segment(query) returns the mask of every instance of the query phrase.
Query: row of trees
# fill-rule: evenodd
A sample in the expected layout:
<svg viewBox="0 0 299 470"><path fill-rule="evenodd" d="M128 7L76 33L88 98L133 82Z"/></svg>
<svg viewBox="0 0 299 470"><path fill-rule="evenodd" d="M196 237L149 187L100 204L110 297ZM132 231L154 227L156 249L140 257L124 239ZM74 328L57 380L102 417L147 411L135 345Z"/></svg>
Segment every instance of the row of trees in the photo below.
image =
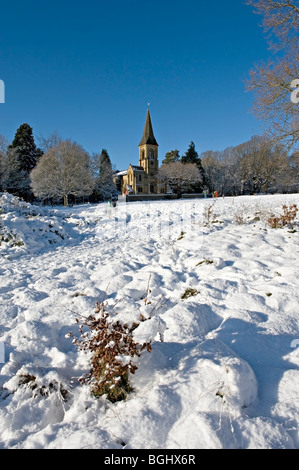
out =
<svg viewBox="0 0 299 470"><path fill-rule="evenodd" d="M291 192L299 190L299 152L298 148L299 134L299 70L298 66L299 46L298 36L299 26L299 9L298 0L245 0L247 4L253 7L254 12L262 16L262 25L268 37L270 49L273 53L272 58L266 63L256 64L250 73L250 77L247 83L247 89L254 94L254 114L265 123L264 137L254 137L249 141L222 151L206 151L199 156L205 173L201 173L201 184L206 186L211 191L217 190L229 194L276 191ZM187 172L187 168L182 167L178 162L184 162L184 157L180 158L178 149L167 153L162 163L167 167L170 162L171 166L161 171L168 174L169 179L176 166L177 173ZM186 174L186 187L190 180Z"/></svg>
<svg viewBox="0 0 299 470"><path fill-rule="evenodd" d="M19 196L28 201L32 201L35 197L43 200L63 200L64 204L87 197L93 203L116 196L117 191L113 181L113 168L107 150L103 148L101 153L90 156L80 145L70 140L63 141L55 132L48 139L40 138L40 147L36 147L31 127L27 124L22 124L17 131L13 142L9 145L4 138L0 136L0 191L7 191ZM167 182L172 191L180 197L183 192L198 193L208 189L211 194L217 190L219 194L234 195L259 192L295 192L299 190L299 152L295 151L290 155L286 146L264 137L255 136L249 141L222 151L208 151L198 154L192 141L186 153L181 157L177 149L167 152L158 173L158 178L162 181Z"/></svg>
<svg viewBox="0 0 299 470"><path fill-rule="evenodd" d="M4 137L0 135L0 191L8 191L28 201L32 201L36 197L42 200L63 200L65 205L69 204L69 199L89 197L90 200L96 202L114 196L117 192L112 180L113 170L110 158L106 149L102 149L101 153L90 156L80 145L70 140L63 141L55 132L48 138L40 138L41 147L37 147L34 140L32 128L26 123L20 126L16 132L13 142L9 145Z"/></svg>
<svg viewBox="0 0 299 470"><path fill-rule="evenodd" d="M255 93L255 114L268 124L265 135L261 137L254 137L249 141L222 151L208 151L198 155L192 141L186 154L181 157L177 149L167 153L158 174L162 181L167 181L172 190L179 195L184 191L200 192L204 189L232 194L241 194L245 192L294 191L299 190L299 153L298 149L299 129L298 101L290 99L294 94L293 87L299 84L298 53L298 43L299 10L297 1L287 0L245 0L248 4L254 7L254 11L263 16L263 26L273 39L270 47L277 53L268 64L257 65L251 72L247 88ZM93 201L103 200L116 193L112 180L113 171L109 155L104 148L101 153L90 157L80 145L69 140L63 141L55 133L47 139L40 139L40 148L35 144L31 127L27 124L21 124L11 145L0 135L0 191L8 191L29 200L35 198L62 198L67 205L69 197L80 198L88 196ZM296 95L299 99L299 87Z"/></svg>
<svg viewBox="0 0 299 470"><path fill-rule="evenodd" d="M95 202L115 197L118 192L113 182L113 169L110 158L106 149L102 149L101 153L90 156L80 145L70 140L63 141L55 132L49 138L39 137L40 147L37 147L34 140L32 127L25 123L17 129L13 142L10 144L0 135L0 191L8 191L28 201L33 201L35 197L44 201L63 200L65 206L75 199L80 200L87 197L90 201ZM158 176L162 181L167 181L172 190L180 196L182 191L195 192L201 191L206 183L205 172L192 141L189 148L184 156L180 157L177 151L166 153L164 164L160 169Z"/></svg>
<svg viewBox="0 0 299 470"><path fill-rule="evenodd" d="M234 147L227 148L222 151L206 151L198 155L192 141L186 154L180 158L178 149L167 152L163 161L159 173L160 178L167 182L173 191L178 194L185 192L201 192L205 189L212 193L216 191L221 194L231 195L275 192L295 192L299 190L299 152L294 151L290 156L286 146L264 137L254 136L248 141Z"/></svg>
<svg viewBox="0 0 299 470"><path fill-rule="evenodd" d="M288 151L282 144L276 143L263 137L255 136L248 141L234 147L230 147L222 151L206 151L201 154L202 162L206 175L207 185L210 191L218 190L218 192L230 195L276 192L297 192L299 189L299 153L295 152L289 156Z"/></svg>

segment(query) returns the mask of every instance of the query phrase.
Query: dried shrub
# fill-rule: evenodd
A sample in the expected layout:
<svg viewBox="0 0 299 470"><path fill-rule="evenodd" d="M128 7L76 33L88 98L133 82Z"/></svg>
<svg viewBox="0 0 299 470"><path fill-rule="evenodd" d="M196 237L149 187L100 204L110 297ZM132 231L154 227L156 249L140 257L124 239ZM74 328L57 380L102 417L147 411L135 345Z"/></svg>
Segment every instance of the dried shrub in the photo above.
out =
<svg viewBox="0 0 299 470"><path fill-rule="evenodd" d="M80 383L89 385L94 396L98 397L104 395L112 402L124 400L132 389L130 385L130 374L134 374L138 368L133 361L135 356L140 357L142 351L146 350L151 353L151 342L147 342L140 344L133 339L133 331L138 327L139 323L127 324L122 324L119 320L115 320L111 318L107 310L107 304L103 301L97 302L95 312L83 320L76 319L81 336L77 338L70 332L68 336L73 338L73 342L78 348L86 353L91 353L91 367L89 372L79 379Z"/></svg>
<svg viewBox="0 0 299 470"><path fill-rule="evenodd" d="M191 288L187 288L181 297L182 300L183 298L183 300L188 298L192 296L195 296L200 292L195 289Z"/></svg>
<svg viewBox="0 0 299 470"><path fill-rule="evenodd" d="M213 264L213 260L205 259L201 261L196 264L196 266L200 266L204 264L210 265L208 264Z"/></svg>
<svg viewBox="0 0 299 470"><path fill-rule="evenodd" d="M61 402L66 402L69 398L69 392L65 386L60 381L53 378L51 380L46 377L39 377L29 372L24 368L17 374L16 379L17 381L16 388L23 387L31 391L34 398L41 397L48 397L50 394L55 393Z"/></svg>
<svg viewBox="0 0 299 470"><path fill-rule="evenodd" d="M203 225L206 226L210 226L210 224L212 224L216 222L217 215L213 210L217 200L216 199L210 204L206 204L203 210Z"/></svg>
<svg viewBox="0 0 299 470"><path fill-rule="evenodd" d="M185 232L183 231L182 230L178 238L176 239L179 240L180 240L184 238Z"/></svg>
<svg viewBox="0 0 299 470"><path fill-rule="evenodd" d="M281 215L277 216L273 214L267 219L267 221L271 228L281 228L287 226L291 228L293 228L293 224L297 214L298 210L297 205L293 204L288 207L285 205L282 206L283 212Z"/></svg>
<svg viewBox="0 0 299 470"><path fill-rule="evenodd" d="M243 204L242 204L238 206L234 212L234 222L238 225L242 225L248 222L250 217L248 215L247 210L248 210L246 206Z"/></svg>

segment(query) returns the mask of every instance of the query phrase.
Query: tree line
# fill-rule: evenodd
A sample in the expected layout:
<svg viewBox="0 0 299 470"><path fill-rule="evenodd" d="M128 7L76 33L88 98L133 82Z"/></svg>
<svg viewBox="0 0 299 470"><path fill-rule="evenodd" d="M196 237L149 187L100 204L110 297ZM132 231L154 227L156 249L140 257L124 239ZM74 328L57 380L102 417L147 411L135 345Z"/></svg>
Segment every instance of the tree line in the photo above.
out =
<svg viewBox="0 0 299 470"><path fill-rule="evenodd" d="M272 56L268 63L257 64L250 72L250 76L247 82L247 90L252 92L254 97L253 113L265 123L263 136L253 136L250 140L235 147L230 147L221 151L206 151L200 155L201 164L205 173L201 175L201 184L212 192L216 190L221 193L232 194L239 194L259 192L297 192L299 188L299 70L298 66L299 46L298 36L299 26L299 11L298 0L245 0L246 4L252 6L254 13L262 15L262 25L267 35ZM169 179L175 188L175 184L171 178L174 167L182 168L178 162L184 162L184 158L180 158L178 150L174 150L167 153L162 166L171 163L172 171L161 170L169 174ZM187 174L185 188L190 181Z"/></svg>
<svg viewBox="0 0 299 470"><path fill-rule="evenodd" d="M299 152L289 153L285 145L263 136L254 136L248 141L240 144L234 147L229 147L221 151L206 151L201 154L202 163L205 170L208 183L208 187L210 191L218 190L218 192L230 195L249 194L257 193L296 192L299 190Z"/></svg>
<svg viewBox="0 0 299 470"><path fill-rule="evenodd" d="M90 156L79 144L68 139L63 141L55 131L49 138L40 137L41 146L37 147L33 134L33 129L25 122L18 128L11 144L2 136L0 136L0 191L6 191L22 198L30 203L37 198L47 203L63 201L64 205L88 198L89 201L96 202L115 196L117 192L112 180L113 170L110 158L106 149L102 149L101 153L97 153Z"/></svg>
<svg viewBox="0 0 299 470"><path fill-rule="evenodd" d="M18 128L11 145L0 135L0 190L9 192L31 202L37 199L48 203L61 201L66 205L84 200L95 202L103 201L117 196L118 192L113 182L114 169L106 149L91 156L79 144L68 139L63 141L55 132L48 138L40 138L40 148L36 145L31 127L25 123ZM247 142L219 151L210 150L198 154L192 140L185 154L181 156L177 149L167 152L158 173L157 178L168 183L169 188L180 197L184 193L201 193L205 191L212 193L216 190L219 194L232 195L275 192L297 192L299 188L299 151L289 154L287 147L266 137L254 136Z"/></svg>
<svg viewBox="0 0 299 470"><path fill-rule="evenodd" d="M264 28L271 40L270 47L275 53L269 63L255 66L251 72L247 88L254 93L254 109L256 116L266 123L264 136L254 136L248 141L221 151L209 150L198 155L193 141L185 154L181 157L177 149L167 152L157 175L161 180L167 182L172 191L180 195L184 192L216 191L229 195L260 192L297 192L299 188L299 152L298 148L299 130L299 85L298 52L299 9L297 0L245 0L247 4L253 7L255 13L262 15ZM94 203L117 194L113 182L113 170L110 158L106 149L102 149L101 153L90 156L80 145L70 140L63 141L55 132L48 138L40 138L40 148L35 145L32 129L28 124L22 124L17 131L13 141L10 145L0 134L0 191L8 191L30 201L37 197L43 200L63 200L65 204L75 199L88 197Z"/></svg>
<svg viewBox="0 0 299 470"><path fill-rule="evenodd" d="M205 190L211 193L216 191L220 194L231 195L277 192L297 192L299 188L299 152L289 153L287 147L281 143L275 142L267 137L253 136L250 140L234 147L229 147L221 151L208 150L199 155L196 151L194 142L191 142L188 151L181 158L178 149L167 152L158 175L168 182L172 190L179 195L183 192L201 192Z"/></svg>

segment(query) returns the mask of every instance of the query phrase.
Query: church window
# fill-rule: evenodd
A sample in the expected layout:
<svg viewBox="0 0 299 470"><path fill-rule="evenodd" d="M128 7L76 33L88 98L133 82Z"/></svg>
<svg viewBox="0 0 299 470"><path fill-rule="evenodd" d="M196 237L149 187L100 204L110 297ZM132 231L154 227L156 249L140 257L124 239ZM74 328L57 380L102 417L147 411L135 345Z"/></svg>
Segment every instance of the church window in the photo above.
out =
<svg viewBox="0 0 299 470"><path fill-rule="evenodd" d="M150 149L149 152L149 156L150 160L153 160L154 158L154 153L153 149Z"/></svg>

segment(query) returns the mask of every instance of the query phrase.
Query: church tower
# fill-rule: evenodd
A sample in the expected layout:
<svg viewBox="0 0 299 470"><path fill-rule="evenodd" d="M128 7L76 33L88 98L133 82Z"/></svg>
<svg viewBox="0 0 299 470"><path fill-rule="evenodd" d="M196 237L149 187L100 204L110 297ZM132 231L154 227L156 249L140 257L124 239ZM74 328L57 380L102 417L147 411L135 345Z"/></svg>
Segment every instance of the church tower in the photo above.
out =
<svg viewBox="0 0 299 470"><path fill-rule="evenodd" d="M137 195L144 199L150 195L159 195L166 194L169 190L167 183L160 180L158 176L159 165L158 158L158 144L154 135L153 130L150 113L149 108L147 111L143 134L139 146L139 165L137 166L130 164L128 170L117 172L114 177L114 182L123 196Z"/></svg>
<svg viewBox="0 0 299 470"><path fill-rule="evenodd" d="M159 166L158 161L158 144L154 136L150 113L149 109L148 109L142 138L139 144L139 166L142 167L148 176L149 186L149 192L153 193L157 193L157 182L156 178Z"/></svg>

